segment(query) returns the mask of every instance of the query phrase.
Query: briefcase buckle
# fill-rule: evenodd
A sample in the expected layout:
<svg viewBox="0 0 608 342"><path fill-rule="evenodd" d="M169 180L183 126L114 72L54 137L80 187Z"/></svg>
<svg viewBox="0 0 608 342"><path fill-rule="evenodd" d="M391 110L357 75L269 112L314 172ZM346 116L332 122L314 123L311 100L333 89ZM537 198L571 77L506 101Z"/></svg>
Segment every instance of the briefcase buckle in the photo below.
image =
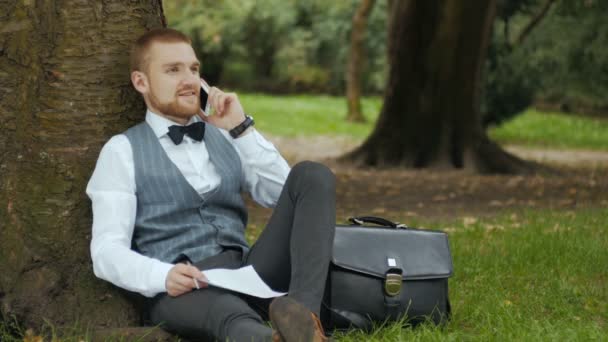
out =
<svg viewBox="0 0 608 342"><path fill-rule="evenodd" d="M402 283L402 277L400 274L392 273L388 273L387 272L384 286L386 294L389 296L393 297L399 295L401 291Z"/></svg>

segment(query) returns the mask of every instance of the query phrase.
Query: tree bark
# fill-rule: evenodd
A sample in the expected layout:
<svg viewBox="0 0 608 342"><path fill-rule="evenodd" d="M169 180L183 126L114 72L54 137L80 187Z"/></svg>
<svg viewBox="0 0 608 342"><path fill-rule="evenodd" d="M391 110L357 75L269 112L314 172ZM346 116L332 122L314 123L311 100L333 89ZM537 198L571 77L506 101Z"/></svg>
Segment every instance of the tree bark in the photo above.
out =
<svg viewBox="0 0 608 342"><path fill-rule="evenodd" d="M382 109L374 130L361 146L342 159L359 164L377 166L401 166L419 168L463 168L483 172L531 172L533 167L509 154L488 139L481 125L479 106L481 75L492 28L496 5L494 0L411 0L394 2L392 11L388 45L390 71Z"/></svg>
<svg viewBox="0 0 608 342"><path fill-rule="evenodd" d="M122 131L144 117L145 109L142 99L130 86L128 56L131 43L147 29L164 26L161 1L94 1L78 0L34 1L2 0L0 4L0 157L0 311L5 319L14 317L26 327L39 327L46 319L59 326L76 322L101 326L128 326L139 321L133 308L116 289L93 275L89 251L91 231L91 211L85 188L102 145L109 137Z"/></svg>
<svg viewBox="0 0 608 342"><path fill-rule="evenodd" d="M360 101L361 93L361 77L363 69L365 57L365 35L368 19L375 2L375 0L362 0L352 19L351 42L348 67L346 77L348 112L346 119L352 122L365 122L365 118L362 113Z"/></svg>

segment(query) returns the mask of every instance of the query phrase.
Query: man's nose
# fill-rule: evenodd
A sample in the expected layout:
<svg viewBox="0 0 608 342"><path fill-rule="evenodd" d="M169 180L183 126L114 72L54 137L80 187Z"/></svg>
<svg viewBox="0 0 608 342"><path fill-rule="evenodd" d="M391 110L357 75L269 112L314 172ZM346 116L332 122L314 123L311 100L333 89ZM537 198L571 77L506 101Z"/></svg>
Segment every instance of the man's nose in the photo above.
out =
<svg viewBox="0 0 608 342"><path fill-rule="evenodd" d="M186 86L193 87L195 88L200 86L200 77L198 73L194 74L190 72L182 78L181 82L181 86L185 87Z"/></svg>

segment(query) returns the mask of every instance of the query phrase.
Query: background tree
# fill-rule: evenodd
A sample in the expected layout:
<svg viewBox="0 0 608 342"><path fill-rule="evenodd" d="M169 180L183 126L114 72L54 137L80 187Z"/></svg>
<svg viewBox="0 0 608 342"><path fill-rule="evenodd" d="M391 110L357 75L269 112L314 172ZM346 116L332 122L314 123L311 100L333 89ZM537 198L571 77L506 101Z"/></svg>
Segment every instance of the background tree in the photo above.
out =
<svg viewBox="0 0 608 342"><path fill-rule="evenodd" d="M243 91L281 93L303 92L310 93L327 93L341 95L345 93L345 78L349 49L349 35L351 31L352 17L361 0L330 1L322 0L263 0L253 1L231 0L218 1L210 0L176 0L164 3L169 26L183 31L194 37L195 49L205 62L202 69L203 75L213 83ZM371 12L367 24L368 38L363 43L367 52L366 67L361 76L362 90L370 94L382 93L386 68L386 1L379 1L374 6L378 9Z"/></svg>
<svg viewBox="0 0 608 342"><path fill-rule="evenodd" d="M525 39L532 31L542 20L546 15L551 7L555 2L555 0L546 0L540 9L532 18L529 22L521 31L517 37L515 44L522 44Z"/></svg>
<svg viewBox="0 0 608 342"><path fill-rule="evenodd" d="M585 113L608 117L608 37L608 21L604 19L608 16L608 1L594 0L565 1L561 0L554 4L540 26L527 37L520 47L526 56L526 62L537 74L542 75L535 103L544 108L557 109L569 112Z"/></svg>
<svg viewBox="0 0 608 342"><path fill-rule="evenodd" d="M148 29L163 26L164 20L160 1L28 1L9 0L0 2L0 177L0 310L5 320L14 317L26 326L40 326L47 319L59 326L76 322L118 327L133 324L138 318L131 305L112 287L94 277L89 252L91 229L90 202L84 192L100 149L109 137L122 131L143 118L145 109L141 98L130 86L128 63L129 48L134 39Z"/></svg>
<svg viewBox="0 0 608 342"><path fill-rule="evenodd" d="M491 41L486 58L481 103L482 122L484 127L491 125L497 125L525 111L525 109L532 105L542 77L527 61L528 51L520 48L522 42L546 15L554 0L546 0L541 4L536 0L498 0L497 5L497 18L495 22ZM511 22L519 16L531 17L526 24L516 22L519 32L514 44L511 38Z"/></svg>
<svg viewBox="0 0 608 342"><path fill-rule="evenodd" d="M362 0L352 19L351 39L348 66L346 76L346 90L348 112L346 119L353 122L365 122L365 118L362 113L360 100L361 94L361 76L365 63L366 54L364 48L366 30L368 18L376 0Z"/></svg>
<svg viewBox="0 0 608 342"><path fill-rule="evenodd" d="M388 45L390 70L382 109L374 130L363 144L346 158L362 164L375 166L398 165L410 167L463 168L484 172L521 172L532 171L530 166L506 152L488 139L481 125L479 106L480 102L480 81L495 14L496 1L477 0L427 1L398 1L393 4Z"/></svg>
<svg viewBox="0 0 608 342"><path fill-rule="evenodd" d="M170 26L189 33L193 38L197 52L205 62L202 73L212 83L242 91L281 93L326 93L340 95L345 93L352 17L362 0L327 1L323 0L261 0L253 1L231 0L174 0L164 4ZM487 75L483 88L481 114L486 123L496 124L521 112L530 105L595 114L608 113L608 98L604 95L608 86L605 73L596 71L604 69L608 21L602 19L608 14L607 1L593 0L496 0L497 6L494 28L483 74ZM376 1L367 21L367 39L363 42L367 57L365 67L361 72L361 91L371 95L383 94L388 73L386 28L391 1ZM520 36L526 38L517 45Z"/></svg>

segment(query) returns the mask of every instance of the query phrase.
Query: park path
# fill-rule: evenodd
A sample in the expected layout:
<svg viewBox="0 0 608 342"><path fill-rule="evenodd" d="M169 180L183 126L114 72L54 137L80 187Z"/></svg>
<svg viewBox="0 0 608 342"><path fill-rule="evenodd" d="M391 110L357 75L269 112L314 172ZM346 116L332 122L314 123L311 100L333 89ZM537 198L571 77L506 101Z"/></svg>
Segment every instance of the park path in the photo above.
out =
<svg viewBox="0 0 608 342"><path fill-rule="evenodd" d="M322 161L333 170L337 177L337 221L344 222L347 217L359 215L374 215L407 222L441 222L457 220L472 222L482 217L495 216L504 213L522 218L529 208L571 212L586 208L608 208L608 178L604 176L608 171L608 152L542 149L508 145L507 150L525 159L539 161L562 171L556 175L481 175L459 170L446 171L405 169L401 168L375 169L365 168L359 169L330 160L356 147L358 142L350 138L325 136L290 138L267 136L275 144L291 165L302 160ZM272 211L255 205L249 199L250 223L257 227L248 231L253 233L265 225Z"/></svg>
<svg viewBox="0 0 608 342"><path fill-rule="evenodd" d="M272 136L268 136L268 139L273 142L281 152L290 162L294 162L304 160L313 160L317 161L335 158L350 150L354 149L361 142L352 138L343 136L335 137L326 136L298 137L293 138ZM507 145L506 149L520 158L554 165L578 167L582 166L589 167L597 167L608 166L608 151L578 150L569 150L546 148L528 147L516 145Z"/></svg>

